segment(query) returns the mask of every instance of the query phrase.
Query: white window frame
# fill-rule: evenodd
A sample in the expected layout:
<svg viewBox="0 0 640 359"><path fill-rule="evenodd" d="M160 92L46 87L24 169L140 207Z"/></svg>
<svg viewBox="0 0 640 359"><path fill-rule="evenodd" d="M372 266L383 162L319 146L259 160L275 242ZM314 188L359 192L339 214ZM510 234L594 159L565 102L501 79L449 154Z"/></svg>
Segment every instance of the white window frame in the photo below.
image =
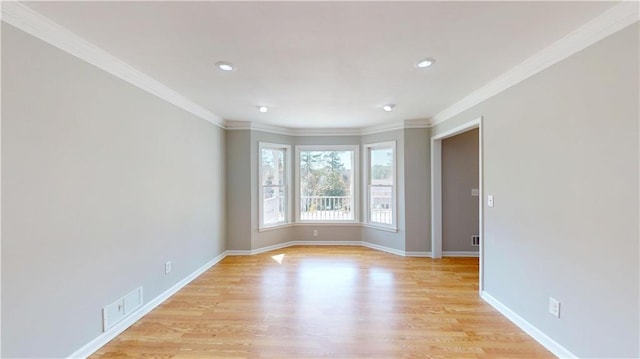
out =
<svg viewBox="0 0 640 359"><path fill-rule="evenodd" d="M295 195L295 204L294 206L296 223L316 223L320 224L325 223L339 224L344 223L360 223L359 210L359 173L360 169L359 160L359 145L299 145L295 147L295 184L296 188ZM351 182L352 203L353 219L349 220L301 220L300 205L300 193L301 189L300 182L300 151L353 151L353 176Z"/></svg>
<svg viewBox="0 0 640 359"><path fill-rule="evenodd" d="M292 174L291 167L291 146L289 145L264 142L259 142L258 151L258 206L259 230L263 230L274 229L279 227L288 226L291 224L291 190L291 178ZM280 150L284 151L284 158L285 172L284 177L285 183L284 183L286 199L285 202L285 216L284 221L271 224L264 224L263 204L264 200L262 178L263 163L262 162L262 153L263 149L267 149Z"/></svg>
<svg viewBox="0 0 640 359"><path fill-rule="evenodd" d="M384 142L372 143L363 145L363 150L365 154L364 178L365 182L364 190L367 192L364 196L365 220L365 225L373 227L378 227L382 229L396 231L398 230L397 225L397 185L398 181L397 174L397 160L396 141L388 141ZM393 161L392 172L393 176L392 193L392 199L391 203L392 207L392 223L388 224L377 222L372 222L370 205L371 201L370 197L371 195L371 151L378 149L387 149L391 148L393 152Z"/></svg>

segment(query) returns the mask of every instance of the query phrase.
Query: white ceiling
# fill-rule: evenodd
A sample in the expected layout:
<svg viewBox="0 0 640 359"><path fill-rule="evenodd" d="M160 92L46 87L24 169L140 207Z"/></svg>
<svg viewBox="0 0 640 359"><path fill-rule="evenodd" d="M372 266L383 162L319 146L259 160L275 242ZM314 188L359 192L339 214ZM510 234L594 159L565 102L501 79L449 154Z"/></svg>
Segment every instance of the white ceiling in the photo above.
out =
<svg viewBox="0 0 640 359"><path fill-rule="evenodd" d="M226 120L251 121L293 128L365 127L403 120L428 119L616 4L612 2L28 2L26 5L159 81ZM225 74L214 67L215 61L230 61L239 67L237 71ZM423 57L436 58L435 66L418 70L414 64ZM394 112L386 113L380 108L387 103L397 104ZM270 111L264 114L257 111L256 105L269 105Z"/></svg>

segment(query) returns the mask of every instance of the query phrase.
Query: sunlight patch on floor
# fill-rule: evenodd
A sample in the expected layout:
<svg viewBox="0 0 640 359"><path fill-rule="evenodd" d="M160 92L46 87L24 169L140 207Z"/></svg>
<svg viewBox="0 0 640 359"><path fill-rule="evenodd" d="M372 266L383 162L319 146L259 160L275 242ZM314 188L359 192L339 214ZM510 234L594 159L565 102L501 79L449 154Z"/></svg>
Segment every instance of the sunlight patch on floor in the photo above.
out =
<svg viewBox="0 0 640 359"><path fill-rule="evenodd" d="M280 264L282 264L283 258L284 260L285 254L283 253L280 254L272 256L272 259Z"/></svg>

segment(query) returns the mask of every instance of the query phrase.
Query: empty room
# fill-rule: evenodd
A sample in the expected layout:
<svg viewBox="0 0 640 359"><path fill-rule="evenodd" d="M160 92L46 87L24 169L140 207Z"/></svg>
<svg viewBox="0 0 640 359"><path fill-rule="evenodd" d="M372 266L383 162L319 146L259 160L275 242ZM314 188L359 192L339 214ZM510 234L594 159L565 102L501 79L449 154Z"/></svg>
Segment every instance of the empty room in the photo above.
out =
<svg viewBox="0 0 640 359"><path fill-rule="evenodd" d="M637 1L543 2L332 1L326 2L3 1L1 35L1 266L0 357L11 358L640 358L640 9Z"/></svg>

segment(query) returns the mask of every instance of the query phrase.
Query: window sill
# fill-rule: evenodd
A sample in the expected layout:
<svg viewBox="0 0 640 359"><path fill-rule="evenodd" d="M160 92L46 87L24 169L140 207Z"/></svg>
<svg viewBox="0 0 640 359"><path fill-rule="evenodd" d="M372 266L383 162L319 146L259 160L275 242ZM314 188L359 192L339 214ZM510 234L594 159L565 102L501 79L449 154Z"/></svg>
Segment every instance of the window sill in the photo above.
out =
<svg viewBox="0 0 640 359"><path fill-rule="evenodd" d="M260 227L258 228L258 232L264 232L268 231L281 229L285 228L290 227L294 224L290 223L281 223L283 224L279 224L270 226Z"/></svg>
<svg viewBox="0 0 640 359"><path fill-rule="evenodd" d="M368 228L384 231L395 233L399 232L398 228L380 225L373 224L367 223L362 223L362 226Z"/></svg>

